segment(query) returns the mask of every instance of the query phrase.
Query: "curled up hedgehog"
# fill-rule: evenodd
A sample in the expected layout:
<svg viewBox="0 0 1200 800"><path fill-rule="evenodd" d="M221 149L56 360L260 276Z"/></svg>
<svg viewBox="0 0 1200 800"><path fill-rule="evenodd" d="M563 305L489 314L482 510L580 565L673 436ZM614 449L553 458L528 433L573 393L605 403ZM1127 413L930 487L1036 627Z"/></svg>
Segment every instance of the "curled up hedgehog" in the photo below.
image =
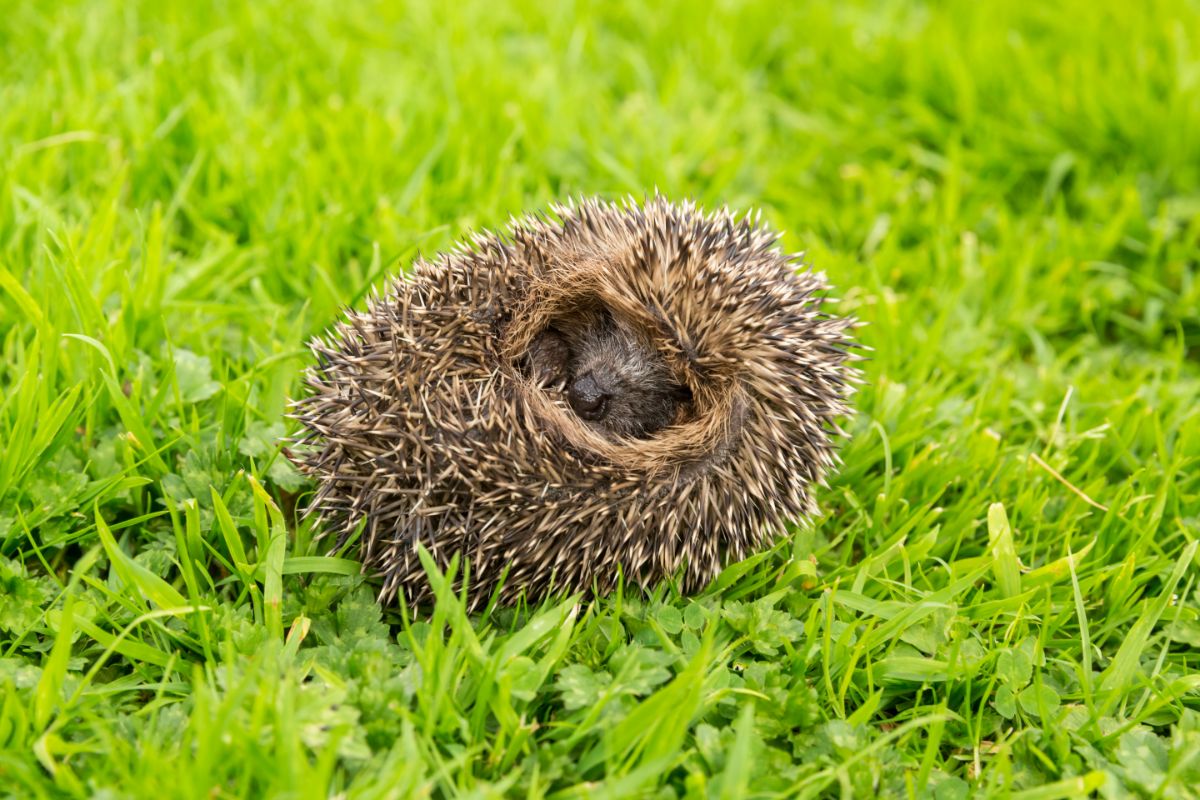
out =
<svg viewBox="0 0 1200 800"><path fill-rule="evenodd" d="M826 279L779 250L777 235L757 221L655 198L640 206L591 200L554 207L552 215L514 220L506 235L483 234L432 261L421 260L312 346L318 360L306 378L310 393L296 403L292 415L303 424L291 456L318 484L310 506L344 542L361 527L363 568L382 577L384 602L402 592L410 604L428 601L431 593L416 547L422 544L444 568L457 553L470 563L471 604L479 608L499 588L502 602L557 590L611 591L619 579L645 587L677 574L684 592L700 589L724 564L770 545L788 523L816 513L812 491L837 464L834 441L858 376L850 334L855 322L824 310Z"/></svg>

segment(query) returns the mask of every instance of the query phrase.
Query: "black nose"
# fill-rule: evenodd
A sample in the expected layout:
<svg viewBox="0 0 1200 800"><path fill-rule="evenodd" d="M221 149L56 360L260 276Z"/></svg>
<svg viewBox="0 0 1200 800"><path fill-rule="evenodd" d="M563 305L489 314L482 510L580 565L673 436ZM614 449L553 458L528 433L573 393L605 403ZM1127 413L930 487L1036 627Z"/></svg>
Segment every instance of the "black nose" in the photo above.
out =
<svg viewBox="0 0 1200 800"><path fill-rule="evenodd" d="M596 421L602 419L607 413L610 394L604 391L590 372L572 382L568 390L568 399L573 410L582 418L589 421Z"/></svg>

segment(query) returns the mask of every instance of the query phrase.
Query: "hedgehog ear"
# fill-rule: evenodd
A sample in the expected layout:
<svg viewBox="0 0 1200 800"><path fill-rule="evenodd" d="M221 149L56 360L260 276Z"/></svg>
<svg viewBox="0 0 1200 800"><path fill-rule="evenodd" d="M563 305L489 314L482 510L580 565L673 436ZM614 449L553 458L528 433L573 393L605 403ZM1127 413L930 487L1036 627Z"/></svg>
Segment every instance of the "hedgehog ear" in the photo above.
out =
<svg viewBox="0 0 1200 800"><path fill-rule="evenodd" d="M568 344L561 333L551 325L539 333L531 343L526 358L532 378L542 383L550 383L562 377L570 356Z"/></svg>

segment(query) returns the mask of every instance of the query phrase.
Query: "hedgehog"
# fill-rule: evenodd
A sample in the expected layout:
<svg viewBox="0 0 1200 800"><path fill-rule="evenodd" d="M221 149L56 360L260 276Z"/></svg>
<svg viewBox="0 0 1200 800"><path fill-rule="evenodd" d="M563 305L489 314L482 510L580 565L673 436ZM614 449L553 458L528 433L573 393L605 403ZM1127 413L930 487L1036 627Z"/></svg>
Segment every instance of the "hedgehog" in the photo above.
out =
<svg viewBox="0 0 1200 800"><path fill-rule="evenodd" d="M805 524L817 514L814 492L840 463L837 451L859 376L854 317L831 313L826 277L780 247L778 235L755 213L738 216L726 208L713 212L656 195L642 203L576 199L512 221L504 233L481 232L433 259L420 259L310 345L316 359L305 378L307 390L289 412L300 424L288 454L317 485L306 508L342 546L357 536L363 570L381 579L380 601L431 602L432 589L417 553L422 546L444 570L457 555L469 565L469 605L539 599L554 592L609 593L620 584L649 589L671 578L684 594L704 588L726 564L772 546L792 524Z"/></svg>

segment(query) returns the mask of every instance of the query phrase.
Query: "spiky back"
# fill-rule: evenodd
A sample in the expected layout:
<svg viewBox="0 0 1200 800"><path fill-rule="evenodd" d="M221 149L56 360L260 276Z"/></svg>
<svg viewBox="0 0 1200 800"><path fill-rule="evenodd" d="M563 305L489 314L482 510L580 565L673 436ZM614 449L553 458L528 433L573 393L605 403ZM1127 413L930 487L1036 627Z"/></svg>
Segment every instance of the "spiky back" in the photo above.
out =
<svg viewBox="0 0 1200 800"><path fill-rule="evenodd" d="M428 586L415 549L420 541L444 566L456 552L470 560L474 602L484 602L506 568L505 598L524 590L536 598L551 588L611 590L620 567L627 581L648 586L681 568L685 591L702 587L725 563L768 545L788 520L801 521L816 511L811 489L837 464L833 442L857 378L848 334L854 322L822 310L826 280L779 250L776 235L752 217L735 218L726 209L712 214L657 198L641 206L588 201L554 208L555 216L514 220L506 236L486 234L431 262L424 260L311 346L319 359L307 377L311 393L296 404L295 415L304 425L296 450L299 463L319 484L310 506L345 539L362 523L363 564L383 576L383 599L402 591L412 603L428 599ZM649 335L693 397L689 418L647 439L612 441L583 424L567 407L525 377L520 363L533 338L556 317L597 302Z"/></svg>

